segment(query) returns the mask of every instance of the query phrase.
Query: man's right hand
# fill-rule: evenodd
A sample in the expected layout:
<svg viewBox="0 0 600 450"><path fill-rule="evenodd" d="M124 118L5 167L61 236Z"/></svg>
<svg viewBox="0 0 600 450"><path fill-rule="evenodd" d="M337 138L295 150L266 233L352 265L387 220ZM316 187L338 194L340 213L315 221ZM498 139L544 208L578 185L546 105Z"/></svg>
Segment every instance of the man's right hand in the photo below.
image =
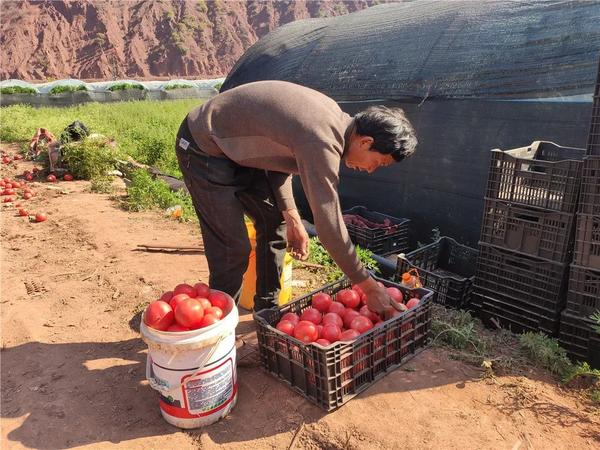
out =
<svg viewBox="0 0 600 450"><path fill-rule="evenodd" d="M378 314L386 320L392 315L394 310L399 311L403 311L407 308L397 303L391 299L385 288L379 286L373 278L369 277L368 279L358 284L363 291L367 298L367 305L370 310Z"/></svg>

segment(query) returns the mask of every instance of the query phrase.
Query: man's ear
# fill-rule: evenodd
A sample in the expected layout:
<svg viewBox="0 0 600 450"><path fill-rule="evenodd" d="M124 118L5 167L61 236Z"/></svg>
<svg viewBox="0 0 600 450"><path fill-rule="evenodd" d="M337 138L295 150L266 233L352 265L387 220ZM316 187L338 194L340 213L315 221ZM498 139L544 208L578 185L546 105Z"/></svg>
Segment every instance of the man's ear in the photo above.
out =
<svg viewBox="0 0 600 450"><path fill-rule="evenodd" d="M370 136L361 136L361 147L368 149L370 149L374 141L374 139Z"/></svg>

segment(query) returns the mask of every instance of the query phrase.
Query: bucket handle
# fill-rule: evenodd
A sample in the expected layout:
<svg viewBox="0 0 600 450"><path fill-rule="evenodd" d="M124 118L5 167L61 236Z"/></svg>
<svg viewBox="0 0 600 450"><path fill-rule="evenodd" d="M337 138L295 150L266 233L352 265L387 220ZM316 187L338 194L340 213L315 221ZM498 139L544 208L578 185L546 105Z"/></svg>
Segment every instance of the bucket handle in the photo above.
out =
<svg viewBox="0 0 600 450"><path fill-rule="evenodd" d="M191 375L187 377L187 380L176 385L169 385L164 382L160 383L151 375L151 367L152 363L150 353L147 354L146 374L146 378L152 388L160 392L166 396L172 392L177 390L183 386L188 380L192 379L201 373L210 359L211 359L216 350L225 338L225 336L221 335L211 349L196 371Z"/></svg>

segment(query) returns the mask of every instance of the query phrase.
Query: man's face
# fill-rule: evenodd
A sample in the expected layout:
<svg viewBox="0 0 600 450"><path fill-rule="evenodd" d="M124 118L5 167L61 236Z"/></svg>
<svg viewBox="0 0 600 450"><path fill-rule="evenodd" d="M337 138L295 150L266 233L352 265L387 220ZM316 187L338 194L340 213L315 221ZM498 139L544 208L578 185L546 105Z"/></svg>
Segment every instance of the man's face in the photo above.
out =
<svg viewBox="0 0 600 450"><path fill-rule="evenodd" d="M355 170L364 171L370 173L374 172L377 168L392 165L395 161L391 155L385 155L376 151L370 150L374 140L369 136L352 135L345 159L345 163L347 167Z"/></svg>

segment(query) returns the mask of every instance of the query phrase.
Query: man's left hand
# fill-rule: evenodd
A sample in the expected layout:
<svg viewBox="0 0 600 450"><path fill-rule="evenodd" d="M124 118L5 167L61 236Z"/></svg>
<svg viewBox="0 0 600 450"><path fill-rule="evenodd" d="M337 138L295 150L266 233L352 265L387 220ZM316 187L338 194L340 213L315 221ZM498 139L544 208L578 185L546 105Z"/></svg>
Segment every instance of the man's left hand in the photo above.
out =
<svg viewBox="0 0 600 450"><path fill-rule="evenodd" d="M307 260L309 253L309 237L299 215L298 211L294 209L295 210L288 210L283 212L283 215L286 222L288 251L293 258L300 260Z"/></svg>

